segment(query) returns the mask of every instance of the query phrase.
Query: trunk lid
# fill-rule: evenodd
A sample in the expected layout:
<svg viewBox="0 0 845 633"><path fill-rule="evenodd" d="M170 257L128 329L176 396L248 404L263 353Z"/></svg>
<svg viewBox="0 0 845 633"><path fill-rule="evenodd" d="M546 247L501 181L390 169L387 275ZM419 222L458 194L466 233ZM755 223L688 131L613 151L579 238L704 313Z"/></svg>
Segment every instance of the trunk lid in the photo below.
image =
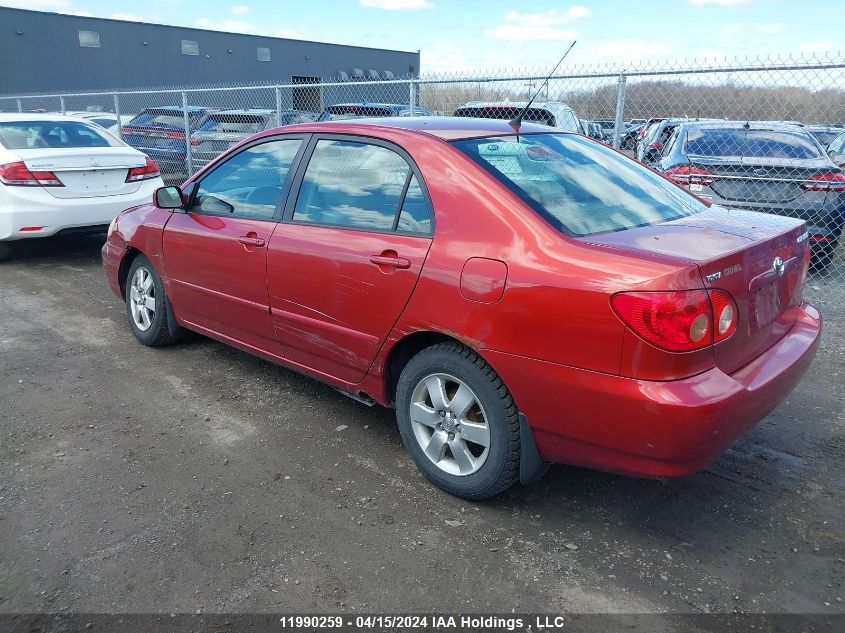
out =
<svg viewBox="0 0 845 633"><path fill-rule="evenodd" d="M714 206L704 212L668 222L584 238L589 242L611 247L631 249L694 263L700 269L703 287L728 291L735 301L738 311L738 328L732 336L714 346L715 365L726 373L732 373L766 351L786 334L795 322L801 301L809 243L806 234L806 225L800 220L766 214L729 210Z"/></svg>
<svg viewBox="0 0 845 633"><path fill-rule="evenodd" d="M52 171L65 186L59 187L43 187L49 194L60 199L110 196L127 194L138 190L140 182L125 183L128 171L131 167L139 167L145 165L145 157L135 150L124 146L115 147L53 148L40 148L15 150L30 171Z"/></svg>

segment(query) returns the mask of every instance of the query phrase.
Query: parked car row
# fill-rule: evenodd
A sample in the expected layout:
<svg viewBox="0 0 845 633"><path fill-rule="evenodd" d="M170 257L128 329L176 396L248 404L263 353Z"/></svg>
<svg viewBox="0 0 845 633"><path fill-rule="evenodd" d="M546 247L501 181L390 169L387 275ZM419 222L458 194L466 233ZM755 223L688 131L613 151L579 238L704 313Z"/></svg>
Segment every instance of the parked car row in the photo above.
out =
<svg viewBox="0 0 845 633"><path fill-rule="evenodd" d="M808 238L812 248L812 268L820 272L827 272L840 242L845 218L845 128L834 126L808 126L795 122L759 121L732 121L716 119L668 118L651 123L637 145L637 159L704 199L725 208L750 210L803 219L808 223Z"/></svg>

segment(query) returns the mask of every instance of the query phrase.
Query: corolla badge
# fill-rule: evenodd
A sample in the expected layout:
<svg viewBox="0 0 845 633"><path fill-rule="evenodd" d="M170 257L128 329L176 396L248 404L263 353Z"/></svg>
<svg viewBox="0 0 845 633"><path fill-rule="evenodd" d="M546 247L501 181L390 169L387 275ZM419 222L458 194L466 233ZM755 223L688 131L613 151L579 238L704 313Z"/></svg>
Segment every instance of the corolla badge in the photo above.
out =
<svg viewBox="0 0 845 633"><path fill-rule="evenodd" d="M772 269L776 272L778 276L782 276L785 270L785 266L782 258L778 256L773 260Z"/></svg>
<svg viewBox="0 0 845 633"><path fill-rule="evenodd" d="M768 175L768 170L759 168L754 170L754 174L760 177L764 177Z"/></svg>
<svg viewBox="0 0 845 633"><path fill-rule="evenodd" d="M99 166L100 164L100 159L97 157L90 157L90 162L92 166Z"/></svg>

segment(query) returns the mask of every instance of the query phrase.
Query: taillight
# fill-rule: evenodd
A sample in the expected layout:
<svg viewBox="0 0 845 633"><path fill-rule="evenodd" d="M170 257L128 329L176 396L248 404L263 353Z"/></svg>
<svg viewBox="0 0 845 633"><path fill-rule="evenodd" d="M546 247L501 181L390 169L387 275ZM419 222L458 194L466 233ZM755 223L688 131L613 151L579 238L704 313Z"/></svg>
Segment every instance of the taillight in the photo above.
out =
<svg viewBox="0 0 845 633"><path fill-rule="evenodd" d="M130 168L127 174L125 182L133 182L146 180L156 178L160 176L160 171L158 163L150 158L146 158L145 166Z"/></svg>
<svg viewBox="0 0 845 633"><path fill-rule="evenodd" d="M659 142L654 142L656 143L651 143L648 147L653 150L662 150L663 148L663 144Z"/></svg>
<svg viewBox="0 0 845 633"><path fill-rule="evenodd" d="M738 318L736 304L727 292L719 290L690 290L686 291L652 292L624 292L611 296L611 306L624 323L643 339L657 347L672 352L685 352L699 350L729 337L736 331Z"/></svg>
<svg viewBox="0 0 845 633"><path fill-rule="evenodd" d="M0 182L8 186L31 186L60 187L65 186L52 171L31 171L26 167L25 162L17 162L0 165Z"/></svg>
<svg viewBox="0 0 845 633"><path fill-rule="evenodd" d="M193 136L190 140L190 144L193 146L197 146L203 143L202 139L194 137Z"/></svg>
<svg viewBox="0 0 845 633"><path fill-rule="evenodd" d="M164 134L168 138L178 140L185 140L185 132L181 131L168 131Z"/></svg>
<svg viewBox="0 0 845 633"><path fill-rule="evenodd" d="M823 191L840 192L845 191L845 173L841 172L824 172L826 173L817 174L810 177L801 185L805 190L812 191Z"/></svg>
<svg viewBox="0 0 845 633"><path fill-rule="evenodd" d="M709 290L708 292L712 308L713 320L714 324L713 329L713 335L714 343L718 343L728 338L736 331L738 320L737 307L733 299L727 292L720 290Z"/></svg>
<svg viewBox="0 0 845 633"><path fill-rule="evenodd" d="M664 175L675 182L682 185L712 185L717 179L714 174L706 170L688 165L679 165L664 172Z"/></svg>

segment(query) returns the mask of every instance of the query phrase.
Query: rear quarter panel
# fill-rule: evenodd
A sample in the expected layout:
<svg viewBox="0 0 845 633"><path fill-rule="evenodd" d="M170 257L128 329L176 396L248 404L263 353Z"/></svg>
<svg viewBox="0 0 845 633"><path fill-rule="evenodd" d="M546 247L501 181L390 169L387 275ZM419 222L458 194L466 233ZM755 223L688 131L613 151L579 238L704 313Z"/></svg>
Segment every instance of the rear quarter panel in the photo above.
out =
<svg viewBox="0 0 845 633"><path fill-rule="evenodd" d="M403 145L417 163L429 189L435 211L435 237L416 290L372 369L381 374L390 347L404 337L418 331L435 331L450 335L482 353L487 349L618 375L626 329L610 308L609 295L621 290L657 287L664 289L701 287L701 278L694 266L664 257L633 254L622 249L602 248L569 239L552 228L467 158L443 141L404 139ZM460 275L466 261L474 257L503 261L508 269L503 297L495 303L472 302L460 293ZM706 358L712 367L712 352Z"/></svg>

